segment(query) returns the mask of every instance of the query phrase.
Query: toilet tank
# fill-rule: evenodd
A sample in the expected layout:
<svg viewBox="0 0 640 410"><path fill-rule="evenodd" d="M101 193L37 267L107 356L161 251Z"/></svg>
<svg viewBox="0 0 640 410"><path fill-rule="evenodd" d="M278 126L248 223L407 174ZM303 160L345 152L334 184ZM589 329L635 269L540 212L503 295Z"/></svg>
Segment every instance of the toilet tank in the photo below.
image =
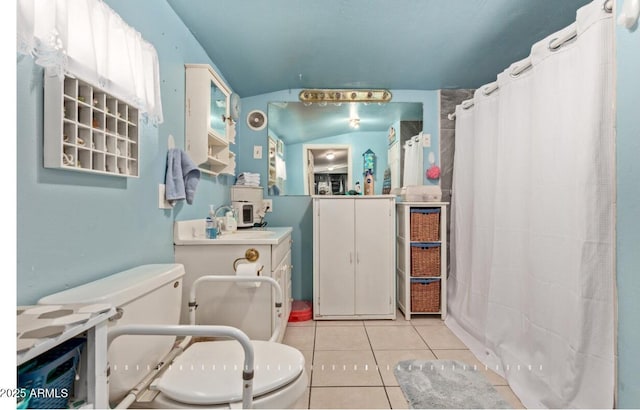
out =
<svg viewBox="0 0 640 410"><path fill-rule="evenodd" d="M110 321L109 327L118 325L157 324L175 325L179 323L182 289L182 278L185 272L182 264L152 264L140 266L73 288L39 299L38 304L109 303L123 313L119 318ZM110 370L109 381L109 399L112 404L117 404L150 370L154 368L171 349L176 341L174 336L121 336L112 343L108 352L108 358Z"/></svg>

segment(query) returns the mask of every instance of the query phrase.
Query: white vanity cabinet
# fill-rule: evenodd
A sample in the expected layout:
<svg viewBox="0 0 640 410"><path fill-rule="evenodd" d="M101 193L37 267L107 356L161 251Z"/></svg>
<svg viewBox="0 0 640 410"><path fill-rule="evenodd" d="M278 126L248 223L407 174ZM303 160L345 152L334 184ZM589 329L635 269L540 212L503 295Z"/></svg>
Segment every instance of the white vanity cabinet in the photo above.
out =
<svg viewBox="0 0 640 410"><path fill-rule="evenodd" d="M394 273L395 257L394 245L395 225L395 197L384 195L366 197L344 196L317 196L313 198L314 232L314 269L313 273L314 295L314 319L395 319L395 277Z"/></svg>
<svg viewBox="0 0 640 410"><path fill-rule="evenodd" d="M229 145L235 143L235 124L230 117L230 100L231 90L210 66L205 64L186 64L185 69L186 88L185 115L185 148L190 157L199 167L201 171L212 175L225 174L235 175L235 154L229 150Z"/></svg>
<svg viewBox="0 0 640 410"><path fill-rule="evenodd" d="M189 294L192 284L197 278L207 275L235 275L233 266L235 259L244 258L247 249L256 249L259 253L258 265L263 266L260 276L270 276L278 282L283 292L283 306L280 311L281 324L279 341L283 339L292 304L291 285L291 228L267 228L270 235L254 238L247 238L246 232L238 231L237 235L230 234L214 239L204 239L204 220L176 221L174 227L174 242L175 262L183 264L185 269L181 315L181 323L185 324L189 323L188 306ZM249 287L229 282L215 282L199 285L196 297L198 307L196 311L197 324L234 326L240 329L253 339L268 340L275 329L278 312L275 307L275 292L270 285L263 283L258 287ZM191 232L202 233L202 236L193 236ZM246 263L245 259L237 263Z"/></svg>

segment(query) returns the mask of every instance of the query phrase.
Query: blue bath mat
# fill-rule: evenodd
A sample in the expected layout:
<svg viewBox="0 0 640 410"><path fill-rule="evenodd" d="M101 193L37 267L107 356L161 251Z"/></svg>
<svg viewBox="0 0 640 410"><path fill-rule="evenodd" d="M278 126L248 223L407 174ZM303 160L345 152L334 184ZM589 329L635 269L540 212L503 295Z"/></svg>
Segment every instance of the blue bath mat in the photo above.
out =
<svg viewBox="0 0 640 410"><path fill-rule="evenodd" d="M406 360L399 362L394 369L394 373L404 394L412 408L431 409L447 409L451 408L464 409L471 409L511 408L481 372L474 370L472 366L463 362L452 360L436 360L432 361L416 360Z"/></svg>

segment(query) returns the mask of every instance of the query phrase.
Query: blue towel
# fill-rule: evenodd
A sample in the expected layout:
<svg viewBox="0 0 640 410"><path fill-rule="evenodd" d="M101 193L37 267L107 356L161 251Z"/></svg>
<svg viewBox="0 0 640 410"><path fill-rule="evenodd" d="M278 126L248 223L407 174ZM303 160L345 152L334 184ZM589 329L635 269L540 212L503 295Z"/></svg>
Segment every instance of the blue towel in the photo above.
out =
<svg viewBox="0 0 640 410"><path fill-rule="evenodd" d="M200 176L200 171L190 158L186 152L178 148L169 148L167 156L167 164L165 180L165 198L173 205L176 201L186 199L188 204L192 204L196 189Z"/></svg>

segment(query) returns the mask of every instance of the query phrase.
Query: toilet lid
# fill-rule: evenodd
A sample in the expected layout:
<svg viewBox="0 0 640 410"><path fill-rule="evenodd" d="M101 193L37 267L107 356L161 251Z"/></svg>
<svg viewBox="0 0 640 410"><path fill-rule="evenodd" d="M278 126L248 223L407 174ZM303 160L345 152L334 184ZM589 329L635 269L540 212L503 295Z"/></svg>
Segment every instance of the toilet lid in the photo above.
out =
<svg viewBox="0 0 640 410"><path fill-rule="evenodd" d="M184 403L205 405L242 401L242 373L244 354L242 347L237 341L225 340L226 341L199 342L189 346L153 384L152 388L159 390L173 400ZM254 374L253 397L276 390L296 379L302 372L305 362L304 357L300 351L289 346L273 342L261 341L252 341L254 349Z"/></svg>

